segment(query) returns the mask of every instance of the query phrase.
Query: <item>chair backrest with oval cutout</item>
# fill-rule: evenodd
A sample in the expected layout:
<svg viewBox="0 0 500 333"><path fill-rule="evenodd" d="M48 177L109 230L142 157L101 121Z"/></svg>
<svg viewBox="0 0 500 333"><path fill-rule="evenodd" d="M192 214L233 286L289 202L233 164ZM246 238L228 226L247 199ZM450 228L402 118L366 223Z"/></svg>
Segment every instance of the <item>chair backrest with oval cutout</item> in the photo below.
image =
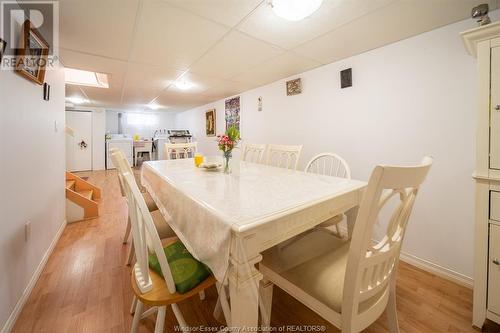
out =
<svg viewBox="0 0 500 333"><path fill-rule="evenodd" d="M349 167L346 161L341 157L335 154L331 153L322 153L317 155L310 160L305 169L305 172L310 173L314 173L323 175L339 177L344 178L351 179L351 172Z"/></svg>
<svg viewBox="0 0 500 333"><path fill-rule="evenodd" d="M168 160L173 159L178 159L193 158L197 151L197 142L191 142L189 143L176 143L174 144L170 143L166 143L164 147L165 152L164 158Z"/></svg>
<svg viewBox="0 0 500 333"><path fill-rule="evenodd" d="M258 163L262 163L263 160L266 147L266 144L246 144L244 148L243 153L242 160L247 162Z"/></svg>
<svg viewBox="0 0 500 333"><path fill-rule="evenodd" d="M342 310L342 326L348 330L359 331L371 324L371 318L377 318L385 309L389 295L390 284L394 282L394 278L399 256L407 225L420 185L424 182L432 163L432 158L426 156L420 165L411 167L389 166L377 166L373 171L360 206L359 212L355 225L349 251L344 283ZM383 214L389 216L385 236L377 243L373 245L372 237L374 224L380 216L380 212L390 200L392 204L387 206L391 214ZM344 325L352 325L348 328Z"/></svg>
<svg viewBox="0 0 500 333"><path fill-rule="evenodd" d="M281 145L269 144L267 150L266 164L272 166L290 169L296 170L297 168L301 152L303 145Z"/></svg>
<svg viewBox="0 0 500 333"><path fill-rule="evenodd" d="M126 195L131 225L131 232L133 237L134 247L137 262L134 267L132 273L141 292L146 293L152 289L152 283L149 271L149 265L148 258L150 253L156 254L165 280L169 291L174 294L176 289L172 275L158 233L143 197L135 181L134 175L130 171L125 162L126 160L119 151L112 153L113 163L117 168L123 183L124 191Z"/></svg>

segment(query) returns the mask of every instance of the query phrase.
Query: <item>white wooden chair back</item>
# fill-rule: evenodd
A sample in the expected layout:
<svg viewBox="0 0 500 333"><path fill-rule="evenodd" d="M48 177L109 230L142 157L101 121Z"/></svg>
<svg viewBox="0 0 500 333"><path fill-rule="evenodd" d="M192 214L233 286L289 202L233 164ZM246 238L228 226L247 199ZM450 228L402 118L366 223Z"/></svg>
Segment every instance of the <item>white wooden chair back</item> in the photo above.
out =
<svg viewBox="0 0 500 333"><path fill-rule="evenodd" d="M346 161L341 157L335 154L331 153L321 153L312 158L308 163L305 169L305 172L310 173L314 173L324 175L344 178L351 179L351 172L349 167Z"/></svg>
<svg viewBox="0 0 500 333"><path fill-rule="evenodd" d="M189 143L166 143L164 147L165 152L163 153L165 154L164 158L168 160L172 159L176 159L193 158L196 153L197 149L197 142L191 142Z"/></svg>
<svg viewBox="0 0 500 333"><path fill-rule="evenodd" d="M266 144L246 144L244 148L242 159L244 161L255 163L262 163L263 160L266 147Z"/></svg>
<svg viewBox="0 0 500 333"><path fill-rule="evenodd" d="M266 164L272 166L290 169L296 170L297 168L301 152L303 145L279 145L269 144L267 150Z"/></svg>
<svg viewBox="0 0 500 333"><path fill-rule="evenodd" d="M408 220L412 210L419 187L425 179L432 163L432 158L426 156L420 165L411 167L377 166L373 171L363 198L355 225L349 251L344 283L342 310L342 329L348 331L360 331L375 321L386 308L390 291L390 283L395 283L394 279L402 242L404 237ZM386 233L382 240L375 245L372 244L372 237L373 227L381 210L392 198L399 199L389 218Z"/></svg>
<svg viewBox="0 0 500 333"><path fill-rule="evenodd" d="M127 199L136 259L137 260L132 272L138 287L142 293L150 291L153 287L149 271L149 266L148 257L150 253L156 254L169 292L174 293L176 292L174 281L157 231L144 199L136 183L133 175L122 159L119 153L112 153L113 162L122 178L123 184Z"/></svg>
<svg viewBox="0 0 500 333"><path fill-rule="evenodd" d="M131 167L123 151L118 148L111 148L110 151L112 155L111 156L113 163L116 158L119 158L119 160L122 160L124 164L127 168L129 172L133 174L132 168ZM118 171L118 167L116 167L118 172L118 176L120 188L121 193L124 198L126 195L124 188L122 174L121 176L121 172ZM117 155L114 158L113 155Z"/></svg>

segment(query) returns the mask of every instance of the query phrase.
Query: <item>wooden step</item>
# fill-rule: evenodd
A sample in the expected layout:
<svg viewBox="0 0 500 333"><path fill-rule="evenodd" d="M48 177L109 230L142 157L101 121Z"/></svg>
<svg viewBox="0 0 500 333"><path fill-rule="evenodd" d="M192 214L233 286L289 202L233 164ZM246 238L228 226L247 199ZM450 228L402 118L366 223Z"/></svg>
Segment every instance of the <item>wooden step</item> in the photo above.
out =
<svg viewBox="0 0 500 333"><path fill-rule="evenodd" d="M68 188L74 190L74 187L76 183L74 180L66 180L66 188Z"/></svg>
<svg viewBox="0 0 500 333"><path fill-rule="evenodd" d="M77 193L78 193L86 198L90 200L92 200L93 191L91 190L80 190L82 191L77 191Z"/></svg>

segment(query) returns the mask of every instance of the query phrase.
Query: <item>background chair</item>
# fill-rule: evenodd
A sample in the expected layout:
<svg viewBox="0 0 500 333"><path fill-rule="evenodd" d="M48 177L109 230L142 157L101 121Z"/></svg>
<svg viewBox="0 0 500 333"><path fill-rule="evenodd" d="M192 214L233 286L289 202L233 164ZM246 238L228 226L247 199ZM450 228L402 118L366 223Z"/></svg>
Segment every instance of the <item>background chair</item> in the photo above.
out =
<svg viewBox="0 0 500 333"><path fill-rule="evenodd" d="M244 148L243 153L242 160L247 162L258 163L262 163L263 160L266 147L266 144L246 144Z"/></svg>
<svg viewBox="0 0 500 333"><path fill-rule="evenodd" d="M134 142L134 166L138 166L138 158L139 154L143 155L144 153L148 153L148 156L151 161L152 159L152 152L153 142L151 141L136 141L138 142Z"/></svg>
<svg viewBox="0 0 500 333"><path fill-rule="evenodd" d="M312 173L329 176L351 179L351 171L346 161L341 157L332 153L322 153L313 157L308 163L305 169L305 173ZM338 225L343 221L344 215L340 214L320 224L317 228L322 228L322 230L330 230L329 227L334 226L337 236L341 236L341 234Z"/></svg>
<svg viewBox="0 0 500 333"><path fill-rule="evenodd" d="M412 167L377 166L372 173L364 196L362 200L351 241L344 241L326 233L316 232L310 234L283 251L272 249L265 252L259 268L265 277L260 287L262 320L263 327L269 327L270 321L273 283L284 290L344 332L358 332L371 325L387 308L387 314L390 333L399 332L396 309L395 277L398 260L408 221L420 186L425 179L432 163L432 159L426 156L420 165ZM390 202L387 207L392 214L383 216L389 216L385 236L375 246L372 239L373 227L381 210Z"/></svg>
<svg viewBox="0 0 500 333"><path fill-rule="evenodd" d="M176 143L174 144L170 143L166 143L164 147L165 147L165 154L164 158L167 160L174 159L193 158L196 153L197 149L197 142L192 142L190 143Z"/></svg>
<svg viewBox="0 0 500 333"><path fill-rule="evenodd" d="M278 145L270 144L267 148L266 164L272 166L290 169L296 170L297 168L301 152L303 145Z"/></svg>
<svg viewBox="0 0 500 333"><path fill-rule="evenodd" d="M137 261L133 268L131 279L132 287L137 300L131 332L137 332L139 321L152 314L157 313L155 328L155 333L163 332L167 306L171 306L174 314L183 331L188 327L177 304L178 303L197 294L203 293L205 289L215 284L215 279L211 274L192 289L182 294L177 292L173 276L163 247L178 242L178 238L170 238L162 242L154 225L152 217L136 184L133 177L128 171L122 175L124 182L124 186L129 207L129 213L131 217L132 233L134 241ZM162 277L149 268L149 254L155 253ZM179 266L185 262L180 260L176 263L176 271L187 271ZM144 305L153 306L144 312Z"/></svg>

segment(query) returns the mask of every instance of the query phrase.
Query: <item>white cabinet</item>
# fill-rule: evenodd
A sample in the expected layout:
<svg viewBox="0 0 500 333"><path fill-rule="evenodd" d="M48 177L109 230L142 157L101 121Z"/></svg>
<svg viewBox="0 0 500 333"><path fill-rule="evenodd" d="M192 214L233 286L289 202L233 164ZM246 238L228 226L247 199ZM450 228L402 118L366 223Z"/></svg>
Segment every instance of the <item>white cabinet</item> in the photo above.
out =
<svg viewBox="0 0 500 333"><path fill-rule="evenodd" d="M500 316L500 225L491 224L490 227L489 252L489 258L488 291L488 310Z"/></svg>
<svg viewBox="0 0 500 333"><path fill-rule="evenodd" d="M493 169L500 170L500 45L491 49L491 96L490 117L491 121L490 128L490 168Z"/></svg>
<svg viewBox="0 0 500 333"><path fill-rule="evenodd" d="M475 237L474 269L473 327L481 328L487 318L500 324L500 259L500 21L461 33L466 47L470 54L477 58L478 78L478 102L476 114L477 121L476 152L476 164L474 176L476 183Z"/></svg>

